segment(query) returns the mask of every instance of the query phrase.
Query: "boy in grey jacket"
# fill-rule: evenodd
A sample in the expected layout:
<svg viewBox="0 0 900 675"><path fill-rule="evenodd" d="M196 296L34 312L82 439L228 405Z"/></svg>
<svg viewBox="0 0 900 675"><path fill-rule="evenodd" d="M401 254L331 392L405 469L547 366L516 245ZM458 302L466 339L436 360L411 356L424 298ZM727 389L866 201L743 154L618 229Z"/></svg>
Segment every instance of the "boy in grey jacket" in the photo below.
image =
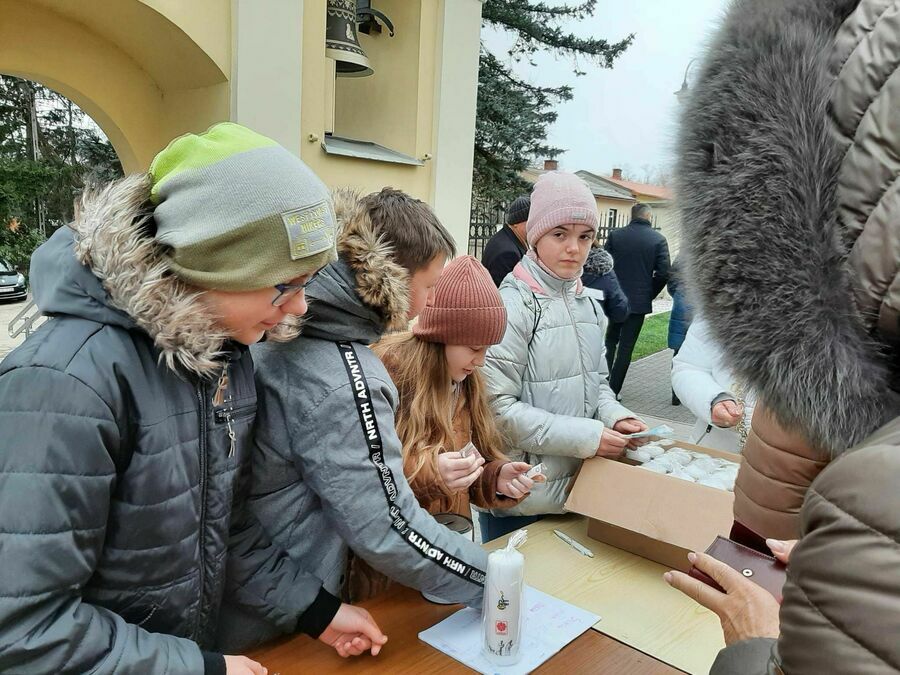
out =
<svg viewBox="0 0 900 675"><path fill-rule="evenodd" d="M302 336L292 343L259 345L253 350L260 398L251 492L253 509L270 536L337 595L347 583L351 556L362 558L369 566L401 583L455 602L478 605L482 599L486 553L470 540L443 527L420 506L404 475L400 443L393 424L398 392L380 360L368 348L386 332L406 327L425 305L447 258L454 256L454 242L425 204L391 188L363 198L348 192L335 195L335 208L343 229L338 242L339 260L325 268L307 288L311 306ZM274 626L242 616L229 623L249 640L274 632Z"/></svg>
<svg viewBox="0 0 900 675"><path fill-rule="evenodd" d="M300 630L331 644L342 654L359 653L371 636L376 652L384 640L365 611L344 605L268 539L246 505L256 399L249 345L264 336L286 338L292 333L289 317L306 311L301 285L335 256L334 220L326 187L301 161L272 141L236 124L222 123L201 134L180 136L155 158L148 174L128 176L83 197L74 222L60 229L34 254L31 268L35 303L50 319L0 364L0 418L4 440L0 455L0 673L263 675L264 666L239 655L236 645L214 640L223 597L287 632ZM302 217L305 228L286 229L284 216Z"/></svg>

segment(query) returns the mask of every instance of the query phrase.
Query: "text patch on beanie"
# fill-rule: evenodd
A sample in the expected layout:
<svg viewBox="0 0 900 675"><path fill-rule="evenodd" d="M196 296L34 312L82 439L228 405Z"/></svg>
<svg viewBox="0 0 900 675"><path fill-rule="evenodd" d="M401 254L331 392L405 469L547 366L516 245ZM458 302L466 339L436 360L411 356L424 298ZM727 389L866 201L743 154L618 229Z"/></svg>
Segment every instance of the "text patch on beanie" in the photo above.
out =
<svg viewBox="0 0 900 675"><path fill-rule="evenodd" d="M334 217L330 204L326 199L315 204L291 210L281 214L287 233L290 249L291 260L298 260L324 251L333 246Z"/></svg>

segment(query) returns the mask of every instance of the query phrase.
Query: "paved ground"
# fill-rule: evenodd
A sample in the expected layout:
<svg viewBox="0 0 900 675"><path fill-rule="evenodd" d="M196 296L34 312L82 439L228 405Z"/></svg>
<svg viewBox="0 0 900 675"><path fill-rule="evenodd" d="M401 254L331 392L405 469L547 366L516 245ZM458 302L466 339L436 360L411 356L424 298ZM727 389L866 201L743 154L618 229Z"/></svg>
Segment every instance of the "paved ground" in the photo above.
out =
<svg viewBox="0 0 900 675"><path fill-rule="evenodd" d="M651 315L659 314L664 312L671 311L673 303L671 299L667 297L659 297L652 301L652 310Z"/></svg>
<svg viewBox="0 0 900 675"><path fill-rule="evenodd" d="M679 433L683 440L689 440L687 433L695 422L695 416L683 406L671 406L671 370L672 354L671 350L663 350L631 364L626 377L622 391L622 403L635 412L644 416L678 423L684 426L682 430L671 424Z"/></svg>

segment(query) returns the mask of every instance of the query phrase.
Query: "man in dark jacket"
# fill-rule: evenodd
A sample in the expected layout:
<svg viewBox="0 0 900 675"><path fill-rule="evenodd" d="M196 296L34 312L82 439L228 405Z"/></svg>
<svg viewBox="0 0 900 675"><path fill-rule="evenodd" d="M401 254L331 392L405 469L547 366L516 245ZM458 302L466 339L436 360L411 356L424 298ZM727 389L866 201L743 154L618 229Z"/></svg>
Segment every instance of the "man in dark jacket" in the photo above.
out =
<svg viewBox="0 0 900 675"><path fill-rule="evenodd" d="M264 668L251 660L213 652L222 596L287 632L299 630L343 646L372 619L334 597L269 541L245 502L256 401L252 361L247 347L268 331L273 338L290 336L288 315L306 312L303 285L317 269L335 257L335 221L327 189L305 165L271 140L227 122L204 133L177 138L154 160L149 174L126 177L85 198L72 225L60 229L33 255L32 276L35 303L50 319L0 364L0 410L5 438L0 453L0 673L189 673L262 675Z"/></svg>
<svg viewBox="0 0 900 675"><path fill-rule="evenodd" d="M667 241L663 235L651 226L651 208L645 204L636 204L632 209L632 221L624 228L612 231L607 239L605 248L613 256L615 273L629 301L630 313L624 321L610 323L606 338L607 358L610 370L610 388L619 395L630 363L633 350L640 333L646 315L652 312L652 301L666 285L669 275L669 253Z"/></svg>
<svg viewBox="0 0 900 675"><path fill-rule="evenodd" d="M602 248L597 247L592 249L585 264L582 279L583 286L602 292L602 309L610 322L623 322L629 314L629 303L619 283L613 268L614 263L610 254Z"/></svg>
<svg viewBox="0 0 900 675"><path fill-rule="evenodd" d="M526 235L525 230L530 208L530 197L526 195L521 195L512 202L506 211L506 225L490 238L482 254L482 263L488 270L494 282L498 287L506 275L510 273L526 252Z"/></svg>

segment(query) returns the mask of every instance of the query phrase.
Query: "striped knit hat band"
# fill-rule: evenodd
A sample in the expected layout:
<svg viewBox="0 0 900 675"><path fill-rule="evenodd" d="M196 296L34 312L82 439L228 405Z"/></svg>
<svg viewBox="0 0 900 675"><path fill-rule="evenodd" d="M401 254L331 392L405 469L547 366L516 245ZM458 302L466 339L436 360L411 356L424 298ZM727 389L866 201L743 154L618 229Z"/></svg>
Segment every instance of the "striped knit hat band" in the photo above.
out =
<svg viewBox="0 0 900 675"><path fill-rule="evenodd" d="M304 163L274 141L235 123L220 123L201 135L188 134L176 139L154 159L150 169L157 241L169 248L167 256L173 272L187 282L202 288L230 291L249 291L271 286L308 274L336 259L335 238L336 221L328 189Z"/></svg>

